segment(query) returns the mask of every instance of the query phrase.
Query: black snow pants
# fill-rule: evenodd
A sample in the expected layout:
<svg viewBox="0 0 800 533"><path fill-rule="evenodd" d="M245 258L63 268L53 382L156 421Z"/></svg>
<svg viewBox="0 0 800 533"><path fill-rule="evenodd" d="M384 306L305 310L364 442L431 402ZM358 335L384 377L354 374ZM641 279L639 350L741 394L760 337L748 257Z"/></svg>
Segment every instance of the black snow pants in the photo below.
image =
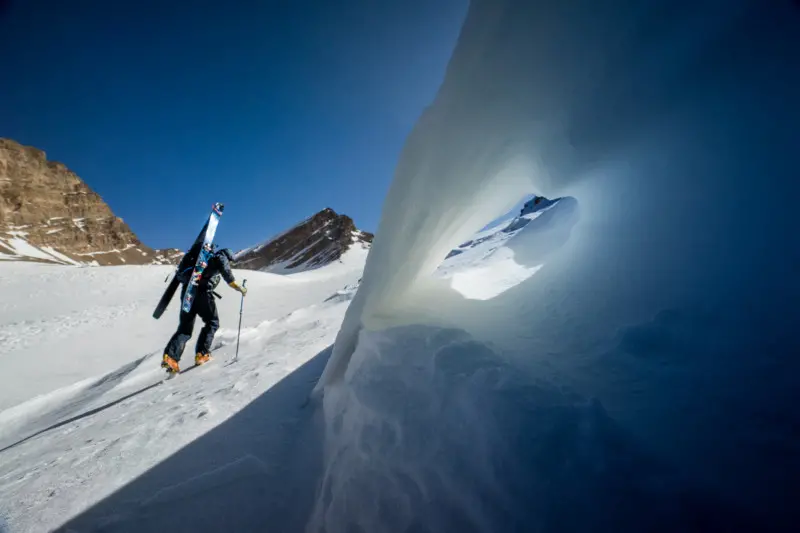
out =
<svg viewBox="0 0 800 533"><path fill-rule="evenodd" d="M198 286L193 305L188 313L181 310L178 329L172 337L166 347L164 353L170 356L173 360L179 361L184 350L186 344L192 335L195 320L198 315L203 319L204 325L197 340L195 353L209 354L214 336L219 326L219 320L214 297L212 292ZM185 284L181 292L181 303L186 290Z"/></svg>

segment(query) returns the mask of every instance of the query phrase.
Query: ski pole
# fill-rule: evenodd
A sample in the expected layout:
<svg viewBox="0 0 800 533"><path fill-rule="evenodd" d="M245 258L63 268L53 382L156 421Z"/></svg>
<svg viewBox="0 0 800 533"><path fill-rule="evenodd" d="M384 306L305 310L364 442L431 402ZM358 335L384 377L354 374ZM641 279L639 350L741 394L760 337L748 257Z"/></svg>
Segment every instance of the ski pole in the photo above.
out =
<svg viewBox="0 0 800 533"><path fill-rule="evenodd" d="M244 293L241 297L240 307L240 311L239 324L237 334L237 344L236 351L234 359L234 362L238 360L239 342L241 328L242 316L243 307ZM246 286L246 279L244 279L242 285L244 289Z"/></svg>

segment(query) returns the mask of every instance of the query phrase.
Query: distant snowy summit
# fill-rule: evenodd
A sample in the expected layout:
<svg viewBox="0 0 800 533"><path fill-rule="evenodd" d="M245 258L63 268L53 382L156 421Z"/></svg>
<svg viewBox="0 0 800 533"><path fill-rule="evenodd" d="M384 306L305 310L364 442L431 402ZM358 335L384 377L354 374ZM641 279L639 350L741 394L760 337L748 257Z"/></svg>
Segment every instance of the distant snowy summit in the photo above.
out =
<svg viewBox="0 0 800 533"><path fill-rule="evenodd" d="M0 260L19 260L66 264L118 265L123 264L165 264L174 262L180 255L180 250L154 250L142 244L124 221L116 216L100 196L62 163L48 160L44 151L36 148L22 145L12 140L0 138Z"/></svg>
<svg viewBox="0 0 800 533"><path fill-rule="evenodd" d="M533 198L526 202L523 206L520 211L520 216L534 213L551 206L556 203L560 199L551 200L543 196L534 196Z"/></svg>
<svg viewBox="0 0 800 533"><path fill-rule="evenodd" d="M301 222L290 229L260 244L241 251L236 254L236 266L239 268L286 274L316 269L340 260L345 253L353 249L369 249L373 239L373 234L358 230L350 217L336 213L332 208L326 208Z"/></svg>
<svg viewBox="0 0 800 533"><path fill-rule="evenodd" d="M565 211L571 215L576 204L573 198L561 198L551 199L541 196L535 196L526 202L520 210L519 215L497 223L481 231L470 240L463 243L448 253L446 260L472 249L478 249L488 256L487 250L495 249L485 244L494 242L498 246L527 226L534 220L541 216L552 207L562 202Z"/></svg>

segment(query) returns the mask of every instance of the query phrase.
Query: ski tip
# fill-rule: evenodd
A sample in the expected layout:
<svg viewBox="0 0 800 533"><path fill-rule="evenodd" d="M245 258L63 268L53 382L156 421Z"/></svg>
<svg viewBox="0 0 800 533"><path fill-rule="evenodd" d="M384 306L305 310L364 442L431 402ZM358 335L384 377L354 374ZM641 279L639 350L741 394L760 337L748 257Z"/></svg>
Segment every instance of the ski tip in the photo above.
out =
<svg viewBox="0 0 800 533"><path fill-rule="evenodd" d="M213 210L221 214L224 210L224 204L220 203L215 203L213 206Z"/></svg>

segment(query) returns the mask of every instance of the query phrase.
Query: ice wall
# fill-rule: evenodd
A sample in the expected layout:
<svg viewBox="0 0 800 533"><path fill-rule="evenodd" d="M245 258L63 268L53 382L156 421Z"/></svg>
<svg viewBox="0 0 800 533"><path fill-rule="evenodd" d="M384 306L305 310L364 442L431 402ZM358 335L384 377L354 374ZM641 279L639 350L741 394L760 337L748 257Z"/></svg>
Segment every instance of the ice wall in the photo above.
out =
<svg viewBox="0 0 800 533"><path fill-rule="evenodd" d="M612 416L636 434L658 456L689 471L727 497L751 500L752 508L786 517L792 512L784 495L796 488L797 446L790 437L798 394L790 378L799 366L789 354L800 353L797 337L800 258L795 204L798 193L797 145L800 104L796 91L800 77L800 10L794 2L633 0L540 2L516 0L475 0L472 4L440 91L410 135L401 157L359 291L349 310L317 390L340 388L326 406L330 421L362 407L363 396L343 403L344 391L362 371L377 372L378 362L409 357L403 350L386 350L381 357L357 343L369 331L438 316L483 342L494 343L516 364L548 360L548 371L562 375L584 394L599 396ZM428 275L455 245L531 191L548 197L573 196L580 204L580 218L566 243L549 257L543 269L517 289L488 302L468 302L429 281ZM332 450L343 455L348 447L340 443Z"/></svg>
<svg viewBox="0 0 800 533"><path fill-rule="evenodd" d="M604 230L604 248L620 262L633 258L627 269L649 268L647 298L651 303L675 290L684 293L720 280L716 273L722 266L731 275L726 281L739 283L774 280L762 267L781 268L762 252L768 240L794 239L788 230L794 220L789 204L797 170L789 155L796 141L797 103L792 81L797 81L797 8L787 1L765 4L746 1L655 2L615 1L598 4L586 1L543 2L473 1L440 91L409 136L388 195L361 289L352 305L318 389L343 377L359 329L376 317L389 315L459 242L532 190L550 197L571 194L586 208L585 233L614 226L616 235ZM596 254L588 242L574 253ZM746 217L737 208L755 209Z"/></svg>

